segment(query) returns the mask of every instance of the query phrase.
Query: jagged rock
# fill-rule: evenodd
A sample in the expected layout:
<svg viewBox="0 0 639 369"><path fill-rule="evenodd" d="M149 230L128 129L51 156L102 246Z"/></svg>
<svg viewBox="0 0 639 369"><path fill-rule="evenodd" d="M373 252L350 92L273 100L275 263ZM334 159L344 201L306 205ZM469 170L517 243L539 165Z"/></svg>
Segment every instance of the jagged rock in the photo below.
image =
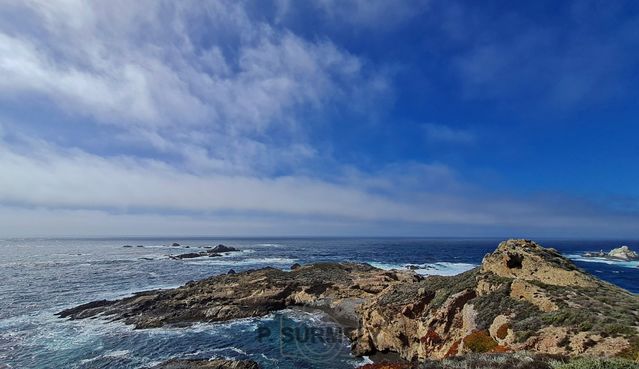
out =
<svg viewBox="0 0 639 369"><path fill-rule="evenodd" d="M556 252L525 240L510 240L500 244L496 251L486 256L480 268L452 277L431 276L413 284L395 285L385 290L361 307L361 326L354 338L354 353L365 356L380 351L396 351L406 360L440 359L482 349L498 351L513 351L530 350L547 354L551 353L597 355L614 355L626 347L630 338L637 337L639 318L634 309L639 308L639 299L635 295L586 274ZM596 335L599 331L617 332L578 351L567 344L578 334ZM419 301L419 308L415 309L415 303Z"/></svg>
<svg viewBox="0 0 639 369"><path fill-rule="evenodd" d="M550 312L559 310L558 305L551 300L544 292L542 288L536 286L528 281L517 279L512 282L511 286L510 297L516 300L524 300L533 305L537 306L542 312Z"/></svg>
<svg viewBox="0 0 639 369"><path fill-rule="evenodd" d="M228 252L239 251L239 250L233 247L222 245L224 244L220 244L210 250L210 252L221 253Z"/></svg>
<svg viewBox="0 0 639 369"><path fill-rule="evenodd" d="M234 269L230 269L227 273L228 274L236 274L236 271Z"/></svg>
<svg viewBox="0 0 639 369"><path fill-rule="evenodd" d="M534 281L556 286L569 286L592 287L595 279L581 271L571 262L553 250L544 248L529 240L508 240L500 244L496 251L486 256L482 262L481 269L483 273L490 272L501 277Z"/></svg>
<svg viewBox="0 0 639 369"><path fill-rule="evenodd" d="M298 263L293 263L295 264L291 265L290 270L295 270L301 267L302 266Z"/></svg>
<svg viewBox="0 0 639 369"><path fill-rule="evenodd" d="M597 252L586 252L582 255L585 257L593 257L606 258L615 260L632 261L639 260L639 253L632 250L627 246L623 246L613 249L607 253L602 250Z"/></svg>
<svg viewBox="0 0 639 369"><path fill-rule="evenodd" d="M290 272L269 268L217 276L188 284L176 289L143 292L117 301L98 301L60 312L58 316L79 319L98 316L131 324L139 329L263 316L273 311L295 306L303 306L330 311L341 320L359 321L359 328L349 333L354 355L367 355L382 351L398 353L403 359L422 361L479 352L531 351L548 354L613 356L625 349L631 341L638 339L639 323L639 300L637 296L585 273L556 251L544 248L529 240L510 240L501 243L495 251L485 257L480 267L453 277L431 276L424 278L411 271L384 271L366 264L324 263L301 266Z"/></svg>
<svg viewBox="0 0 639 369"><path fill-rule="evenodd" d="M210 251L195 252L176 255L170 255L169 257L172 259L178 260L194 258L203 257L218 257L223 255L216 253L209 250Z"/></svg>
<svg viewBox="0 0 639 369"><path fill-rule="evenodd" d="M637 252L633 251L627 246L621 246L621 247L611 250L608 254L609 257L623 260L628 261L630 261L639 260L639 255Z"/></svg>
<svg viewBox="0 0 639 369"><path fill-rule="evenodd" d="M173 259L184 259L195 258L203 256L207 256L206 255L205 253L184 253L186 254L175 255L169 256Z"/></svg>
<svg viewBox="0 0 639 369"><path fill-rule="evenodd" d="M220 359L208 360L186 359L174 359L155 366L148 369L260 369L256 362L248 360L228 360Z"/></svg>
<svg viewBox="0 0 639 369"><path fill-rule="evenodd" d="M197 322L213 322L241 318L262 316L274 311L301 304L311 307L341 311L344 317L356 321L355 306L375 295L365 290L381 290L395 284L414 282L417 278L414 273L404 272L388 272L365 265L347 263L341 264L323 263L301 267L291 272L270 268L248 271L235 274L225 274L190 283L176 289L142 292L131 297L120 300L88 304L61 312L58 316L78 319L101 314L111 320L120 320L139 328L150 328L173 324L182 325ZM356 283L364 287L362 290L349 288Z"/></svg>

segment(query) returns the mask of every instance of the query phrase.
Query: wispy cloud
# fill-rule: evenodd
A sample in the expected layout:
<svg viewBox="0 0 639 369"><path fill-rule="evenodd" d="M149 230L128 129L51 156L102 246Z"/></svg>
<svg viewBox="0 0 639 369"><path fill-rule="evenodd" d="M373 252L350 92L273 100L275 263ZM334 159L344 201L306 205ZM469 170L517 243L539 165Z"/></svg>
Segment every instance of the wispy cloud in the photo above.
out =
<svg viewBox="0 0 639 369"><path fill-rule="evenodd" d="M368 70L363 61L327 40L312 42L303 39L290 32L249 17L240 3L225 1L210 3L190 2L174 3L146 1L136 3L116 2L93 4L71 1L55 5L34 0L15 5L30 22L42 25L37 31L19 32L17 21L5 16L0 24L0 72L5 76L0 83L0 96L13 100L43 97L67 113L117 127L126 132L127 139L182 156L187 164L193 166L209 161L202 169L268 169L268 157L277 156L279 160L287 160L268 142L274 131L303 157L314 151L305 149L305 125L313 115L342 105L354 111L363 111L387 90L384 74Z"/></svg>
<svg viewBox="0 0 639 369"><path fill-rule="evenodd" d="M455 143L466 144L475 142L476 136L471 131L463 129L458 129L439 124L427 123L422 126L427 140L432 142Z"/></svg>
<svg viewBox="0 0 639 369"><path fill-rule="evenodd" d="M635 229L637 214L606 210L598 205L567 197L523 199L483 191L463 183L453 171L443 165L402 164L385 168L376 173L343 175L335 182L304 176L289 176L266 178L247 176L194 175L159 161L122 157L104 158L75 149L56 148L40 141L13 143L2 142L0 146L0 167L8 180L0 182L0 204L4 204L0 217L8 219L4 225L6 234L17 234L10 229L25 229L27 219L35 220L50 214L54 219L41 219L37 221L48 227L39 229L54 229L55 225L71 224L81 217L85 234L105 234L121 224L123 232L138 234L194 232L204 234L219 227L207 228L207 221L229 225L229 231L249 227L254 222L264 234L300 234L295 224L305 224L304 234L320 234L319 229L334 234L396 234L382 224L397 224L393 229L416 234L438 234L454 232L482 234L502 234L511 230L518 233L563 234L570 232L594 233L613 230L625 235ZM140 218L135 232L125 222ZM52 233L74 233L65 227ZM560 213L555 208L558 203L566 204ZM313 222L322 226L313 230ZM11 219L10 212L20 216ZM260 234L254 228L249 234Z"/></svg>
<svg viewBox="0 0 639 369"><path fill-rule="evenodd" d="M111 1L105 2L25 0L3 2L0 9L0 103L11 106L11 122L0 126L0 234L152 234L156 233L207 234L460 234L603 232L636 233L637 214L568 196L552 197L516 196L478 188L453 166L436 160L390 159L362 169L324 146L327 141L315 138L339 125L360 125L366 128L393 103L393 77L382 64L350 51L324 34L302 35L281 23L248 8L262 5L247 1ZM508 96L510 86L519 83L516 72L530 50L548 41L532 34L520 52L513 44L488 37L486 44L474 44L452 64L470 95L491 85L491 96ZM363 33L394 28L429 9L431 1L372 2L319 0L308 4L336 29L354 28ZM458 147L477 142L477 130L433 123L422 126L426 142ZM592 80L579 78L583 70L572 75L588 85L570 92L570 75L554 87L558 94L580 100L601 78L605 64L598 63ZM296 13L299 2L274 1L280 17ZM540 67L523 65L528 77L536 75ZM376 148L372 143L365 153L374 163ZM556 58L543 59L542 68L555 66ZM76 141L58 138L72 133ZM581 55L576 48L569 53L577 58ZM363 137L346 137L354 143ZM512 58L500 58L514 50ZM325 167L319 174L313 168Z"/></svg>

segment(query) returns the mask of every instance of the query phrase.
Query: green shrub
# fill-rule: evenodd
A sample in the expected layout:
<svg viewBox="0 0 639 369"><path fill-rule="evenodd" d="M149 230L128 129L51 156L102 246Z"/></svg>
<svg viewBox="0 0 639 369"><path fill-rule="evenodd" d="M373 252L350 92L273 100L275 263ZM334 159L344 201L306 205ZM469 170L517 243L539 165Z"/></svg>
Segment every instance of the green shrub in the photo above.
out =
<svg viewBox="0 0 639 369"><path fill-rule="evenodd" d="M558 362L554 362L551 364L554 369L639 369L639 365L635 362L623 359L607 359L585 358L580 358L566 363Z"/></svg>

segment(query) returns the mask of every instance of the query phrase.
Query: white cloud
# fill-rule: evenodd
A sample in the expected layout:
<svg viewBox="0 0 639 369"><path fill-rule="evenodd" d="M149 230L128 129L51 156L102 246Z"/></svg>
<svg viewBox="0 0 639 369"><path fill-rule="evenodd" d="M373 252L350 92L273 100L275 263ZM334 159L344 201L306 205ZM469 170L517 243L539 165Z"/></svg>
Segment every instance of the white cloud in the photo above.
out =
<svg viewBox="0 0 639 369"><path fill-rule="evenodd" d="M151 234L158 231L187 234L192 230L202 234L207 233L206 223L229 224L228 234L254 223L264 230L263 234L329 234L356 234L360 232L375 234L400 234L399 229L415 234L454 234L462 229L473 230L478 234L512 231L518 233L536 231L543 234L581 232L600 234L612 230L629 234L636 229L636 215L609 212L589 204L562 198L519 199L483 192L460 183L454 172L440 164L427 165L415 164L393 166L372 174L355 173L333 182L301 176L289 176L270 178L247 176L194 175L161 162L124 157L104 158L75 149L62 149L37 141L14 144L0 141L0 165L4 180L0 182L0 204L4 204L4 218L12 208L21 216L8 223L23 227L29 213L52 230L59 223L60 229L52 233L79 234L80 230L67 226L86 214L86 223L92 234L118 233L115 227L139 218L139 230L134 234ZM302 222L306 226L304 233L295 227ZM44 219L48 213L61 220ZM313 231L312 222L322 226ZM127 225L119 233L132 228Z"/></svg>
<svg viewBox="0 0 639 369"><path fill-rule="evenodd" d="M12 7L21 9L24 19L41 25L35 30L23 30L15 19L0 16L0 73L5 77L0 82L0 98L16 103L32 97L44 97L69 114L92 119L121 129L130 141L151 146L155 149L181 155L186 165L203 171L218 170L244 172L252 170L270 170L271 155L286 165L287 156L279 155L278 148L269 144L274 131L283 143L297 148L301 155L289 159L293 161L313 155L305 136L313 116L343 105L352 111L368 111L388 90L384 75L368 69L363 61L327 40L308 41L288 31L250 18L240 3L231 1L204 3L195 1L178 3L157 1L88 3L79 1L52 2L32 0L24 3L12 2Z"/></svg>

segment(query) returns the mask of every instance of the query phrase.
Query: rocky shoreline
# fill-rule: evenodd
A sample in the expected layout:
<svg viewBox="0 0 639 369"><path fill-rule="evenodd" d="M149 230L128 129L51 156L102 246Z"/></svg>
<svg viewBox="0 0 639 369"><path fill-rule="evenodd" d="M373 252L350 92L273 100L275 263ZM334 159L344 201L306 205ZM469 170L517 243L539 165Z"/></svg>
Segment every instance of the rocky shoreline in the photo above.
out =
<svg viewBox="0 0 639 369"><path fill-rule="evenodd" d="M384 271L366 264L332 263L305 265L290 271L268 268L216 276L199 281L194 281L175 289L143 292L121 300L93 302L62 311L58 316L71 319L100 318L120 321L138 328L153 328L165 326L182 326L200 322L218 322L242 318L263 316L275 311L298 306L322 309L339 319L357 322L357 329L350 332L353 354L360 356L393 351L406 361L421 362L472 354L528 351L543 354L568 356L617 356L632 357L639 352L639 300L637 296L585 273L553 249L546 249L529 240L510 240L500 244L495 251L485 257L480 267L453 277L432 276L424 278L411 271Z"/></svg>

